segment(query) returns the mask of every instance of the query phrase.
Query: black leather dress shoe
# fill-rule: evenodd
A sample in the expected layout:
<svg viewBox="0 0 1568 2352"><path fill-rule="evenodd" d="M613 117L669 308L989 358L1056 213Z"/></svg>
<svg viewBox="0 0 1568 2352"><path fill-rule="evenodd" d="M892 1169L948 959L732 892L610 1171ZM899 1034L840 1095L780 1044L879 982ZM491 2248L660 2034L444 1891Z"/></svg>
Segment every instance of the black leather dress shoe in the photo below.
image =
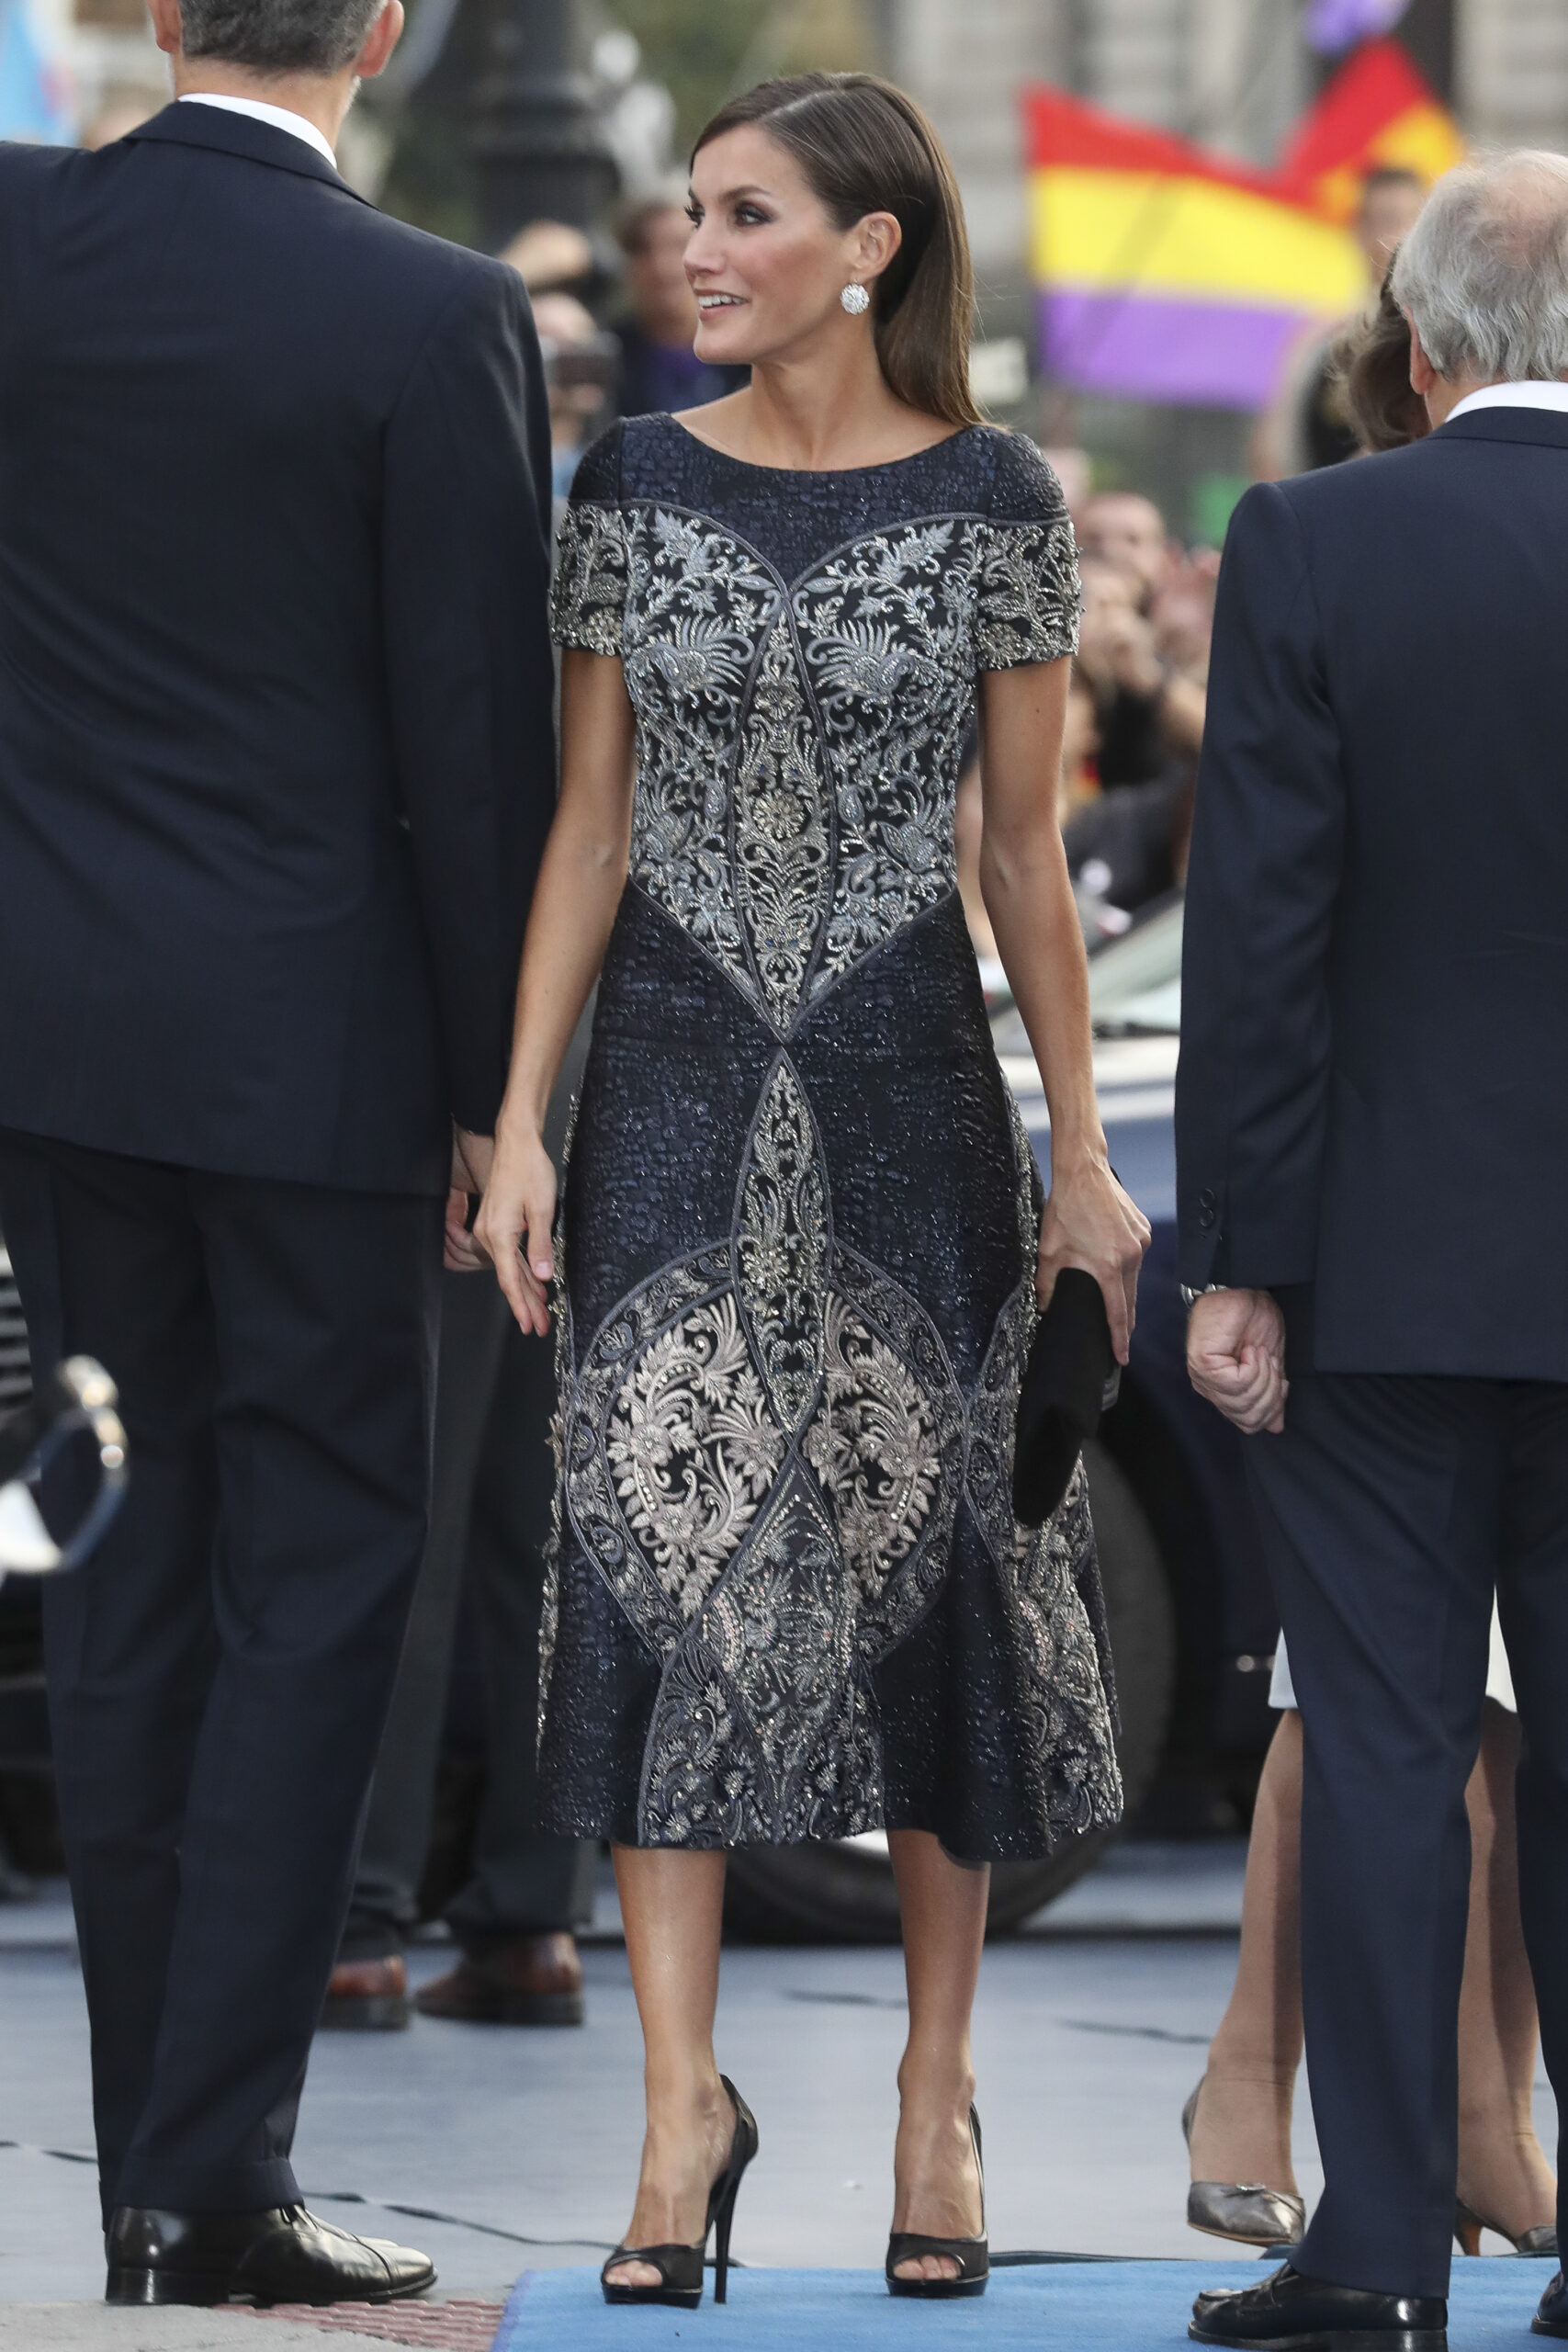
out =
<svg viewBox="0 0 1568 2352"><path fill-rule="evenodd" d="M1239 2290L1205 2292L1197 2298L1188 2335L1196 2342L1236 2347L1268 2347L1269 2352L1447 2352L1447 2307L1444 2299L1407 2297L1345 2287L1303 2277L1287 2264L1259 2285Z"/></svg>
<svg viewBox="0 0 1568 2352"><path fill-rule="evenodd" d="M106 2236L107 2303L213 2305L238 2300L259 2305L276 2303L323 2305L344 2300L383 2303L418 2294L434 2283L436 2273L428 2256L387 2242L361 2239L316 2219L299 2205L259 2212L234 2214L188 2214L159 2210L119 2208L112 2215Z"/></svg>
<svg viewBox="0 0 1568 2352"><path fill-rule="evenodd" d="M1532 2332L1541 2335L1568 2338L1568 2283L1560 2268L1543 2294L1536 2315L1531 2324Z"/></svg>

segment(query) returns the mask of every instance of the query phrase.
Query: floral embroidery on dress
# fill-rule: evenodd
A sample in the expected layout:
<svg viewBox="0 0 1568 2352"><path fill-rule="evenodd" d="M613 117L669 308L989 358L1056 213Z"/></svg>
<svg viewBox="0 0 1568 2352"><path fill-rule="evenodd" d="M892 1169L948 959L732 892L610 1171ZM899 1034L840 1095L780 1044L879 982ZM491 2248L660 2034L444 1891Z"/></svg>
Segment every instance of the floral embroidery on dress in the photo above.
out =
<svg viewBox="0 0 1568 2352"><path fill-rule="evenodd" d="M569 506L558 536L557 566L551 590L552 626L558 639L607 657L620 653L627 572L626 520L620 509L586 503Z"/></svg>
<svg viewBox="0 0 1568 2352"><path fill-rule="evenodd" d="M757 503L698 513L675 493L700 466L678 426L667 430L669 495L613 497L621 458L589 460L598 489L570 508L554 595L558 637L623 659L637 741L626 922L649 958L625 1053L658 1055L647 1012L671 971L670 1083L683 1089L685 1136L641 1114L660 1184L643 1222L636 1152L595 1207L627 1263L623 1286L611 1244L595 1236L593 1321L562 1295L558 1525L544 1617L541 1720L561 1701L550 1673L563 1612L609 1609L636 1665L636 1804L556 1826L673 1846L711 1847L852 1836L884 1826L909 1777L907 1646L952 1599L955 1560L984 1582L1005 1747L976 1768L984 1788L1020 1783L1015 1852L1116 1818L1121 1795L1105 1683L1084 1591L1093 1591L1093 1542L1081 1474L1045 1530L1021 1530L1010 1511L1010 1467L1019 1381L1033 1323L1039 1196L1029 1144L997 1070L960 922L938 933L955 889L953 820L957 764L981 670L1070 651L1078 608L1070 526L1053 481L1028 447L1004 435L957 436L941 481L987 496L818 537L755 541ZM984 1139L933 1131L931 1155L983 1150L989 1222L984 1275L953 1259L985 1312L951 1354L953 1308L922 1257L918 1150L888 1182L886 1264L846 1240L833 1191L844 1148L826 1105L863 1090L885 1101L905 1081L898 982L857 979L872 957L911 939L941 967L956 1028L931 1066L981 1073L950 1097ZM573 1654L578 1694L619 1670L581 1629ZM724 1001L726 1084L705 1092L702 1057ZM969 1718L967 1689L929 1720ZM1010 513L987 509L1003 470ZM603 1743L626 1754L626 1713ZM667 1261L647 1271L649 1231Z"/></svg>
<svg viewBox="0 0 1568 2352"><path fill-rule="evenodd" d="M747 997L761 1001L739 914L730 835L733 768L759 645L781 598L775 580L755 555L700 519L657 511L634 517L628 536L627 611L624 629L626 678L637 722L637 772L629 877L712 957Z"/></svg>
<svg viewBox="0 0 1568 2352"><path fill-rule="evenodd" d="M635 1363L612 1408L604 1450L628 1526L651 1560L660 1584L686 1617L694 1613L753 1519L784 1453L780 1432L768 1416L762 1386L752 1368L733 1298L722 1296L695 1307L655 1340Z"/></svg>
<svg viewBox="0 0 1568 2352"><path fill-rule="evenodd" d="M977 668L1055 658L1076 647L1077 598L1071 525L992 525L974 516L943 518L855 540L787 590L756 553L698 516L575 505L568 514L610 519L570 523L556 587L556 630L566 641L624 653L637 727L637 774L631 875L788 1035L807 994L813 1001L900 927L956 887L952 836L957 755L971 717ZM610 607L617 593L626 597L626 621Z"/></svg>
<svg viewBox="0 0 1568 2352"><path fill-rule="evenodd" d="M786 1030L798 1005L825 902L829 851L825 794L817 731L802 689L799 669L788 625L780 619L764 645L742 741L736 779L735 869L739 899L760 984L776 1024Z"/></svg>
<svg viewBox="0 0 1568 2352"><path fill-rule="evenodd" d="M976 633L976 659L982 668L1002 668L1022 662L1048 661L1077 653L1081 601L1072 527L1066 518L1046 525L1019 525L990 532L981 582L981 616Z"/></svg>
<svg viewBox="0 0 1568 2352"><path fill-rule="evenodd" d="M823 1319L821 1295L828 1247L826 1186L808 1105L789 1062L781 1056L766 1085L742 1176L735 1237L740 1290L768 1386L784 1427L792 1432L809 1409L821 1375Z"/></svg>

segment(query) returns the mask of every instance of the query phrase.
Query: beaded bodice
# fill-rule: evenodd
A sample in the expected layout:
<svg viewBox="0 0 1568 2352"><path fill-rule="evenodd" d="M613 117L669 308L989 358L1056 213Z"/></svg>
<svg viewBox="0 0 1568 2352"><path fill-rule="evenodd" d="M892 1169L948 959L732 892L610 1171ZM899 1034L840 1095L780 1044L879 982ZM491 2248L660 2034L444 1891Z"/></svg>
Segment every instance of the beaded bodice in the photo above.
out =
<svg viewBox="0 0 1568 2352"><path fill-rule="evenodd" d="M953 818L958 763L981 669L1054 659L1076 646L1077 593L1072 533L1057 483L1031 444L987 427L968 430L914 458L851 474L807 475L740 465L698 441L673 419L653 417L616 429L584 459L562 533L555 610L560 641L622 657L638 738L630 877L694 940L782 1036L863 958L953 888Z"/></svg>

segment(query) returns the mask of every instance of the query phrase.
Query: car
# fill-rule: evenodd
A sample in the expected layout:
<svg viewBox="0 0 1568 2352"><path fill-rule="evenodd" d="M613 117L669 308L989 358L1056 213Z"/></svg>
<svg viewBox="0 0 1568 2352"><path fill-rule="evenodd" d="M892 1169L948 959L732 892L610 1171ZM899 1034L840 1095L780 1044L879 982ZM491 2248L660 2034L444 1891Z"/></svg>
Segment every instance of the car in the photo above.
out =
<svg viewBox="0 0 1568 2352"><path fill-rule="evenodd" d="M1119 1400L1085 1455L1122 1717L1120 1749L1129 1819L1152 1803L1164 1825L1186 1830L1240 1826L1271 1726L1267 1690L1279 1632L1236 1432L1191 1392L1185 1372L1185 1317L1176 1274L1174 1095L1179 1027L1182 899L1177 892L1142 910L1130 927L1095 947L1089 961L1096 1087L1114 1167L1154 1227L1140 1286L1137 1324ZM897 1903L885 1838L872 1836L840 1846L743 1850L731 1857L729 1912L734 1927L750 1933L882 1940L897 1934ZM1116 1833L1097 1833L1042 1862L998 1864L993 1871L991 1932L1016 1928L1094 1865ZM1043 1090L1021 1018L1003 987L991 998L993 1039L1047 1182L1051 1127Z"/></svg>

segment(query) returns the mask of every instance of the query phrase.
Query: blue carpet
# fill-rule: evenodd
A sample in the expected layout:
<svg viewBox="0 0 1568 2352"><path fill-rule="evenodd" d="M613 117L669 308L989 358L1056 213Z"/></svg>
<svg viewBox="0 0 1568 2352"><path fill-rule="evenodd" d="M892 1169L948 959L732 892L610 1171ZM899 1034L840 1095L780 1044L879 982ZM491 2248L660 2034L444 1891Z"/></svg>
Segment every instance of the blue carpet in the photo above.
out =
<svg viewBox="0 0 1568 2352"><path fill-rule="evenodd" d="M832 2351L939 2352L984 2343L994 2351L1171 2352L1185 2342L1191 2301L1200 2288L1253 2284L1269 2270L1261 2263L1194 2260L1050 2265L997 2271L984 2298L928 2304L889 2297L879 2274L856 2270L750 2269L731 2273L728 2306L716 2307L709 2293L699 2312L609 2307L602 2301L595 2269L572 2267L525 2273L516 2287L495 2340L494 2352L664 2352L664 2348L721 2342L734 2352L790 2352L803 2346L830 2346ZM1455 2261L1450 2308L1450 2352L1524 2352L1529 2319L1553 2269L1549 2262L1491 2257Z"/></svg>

